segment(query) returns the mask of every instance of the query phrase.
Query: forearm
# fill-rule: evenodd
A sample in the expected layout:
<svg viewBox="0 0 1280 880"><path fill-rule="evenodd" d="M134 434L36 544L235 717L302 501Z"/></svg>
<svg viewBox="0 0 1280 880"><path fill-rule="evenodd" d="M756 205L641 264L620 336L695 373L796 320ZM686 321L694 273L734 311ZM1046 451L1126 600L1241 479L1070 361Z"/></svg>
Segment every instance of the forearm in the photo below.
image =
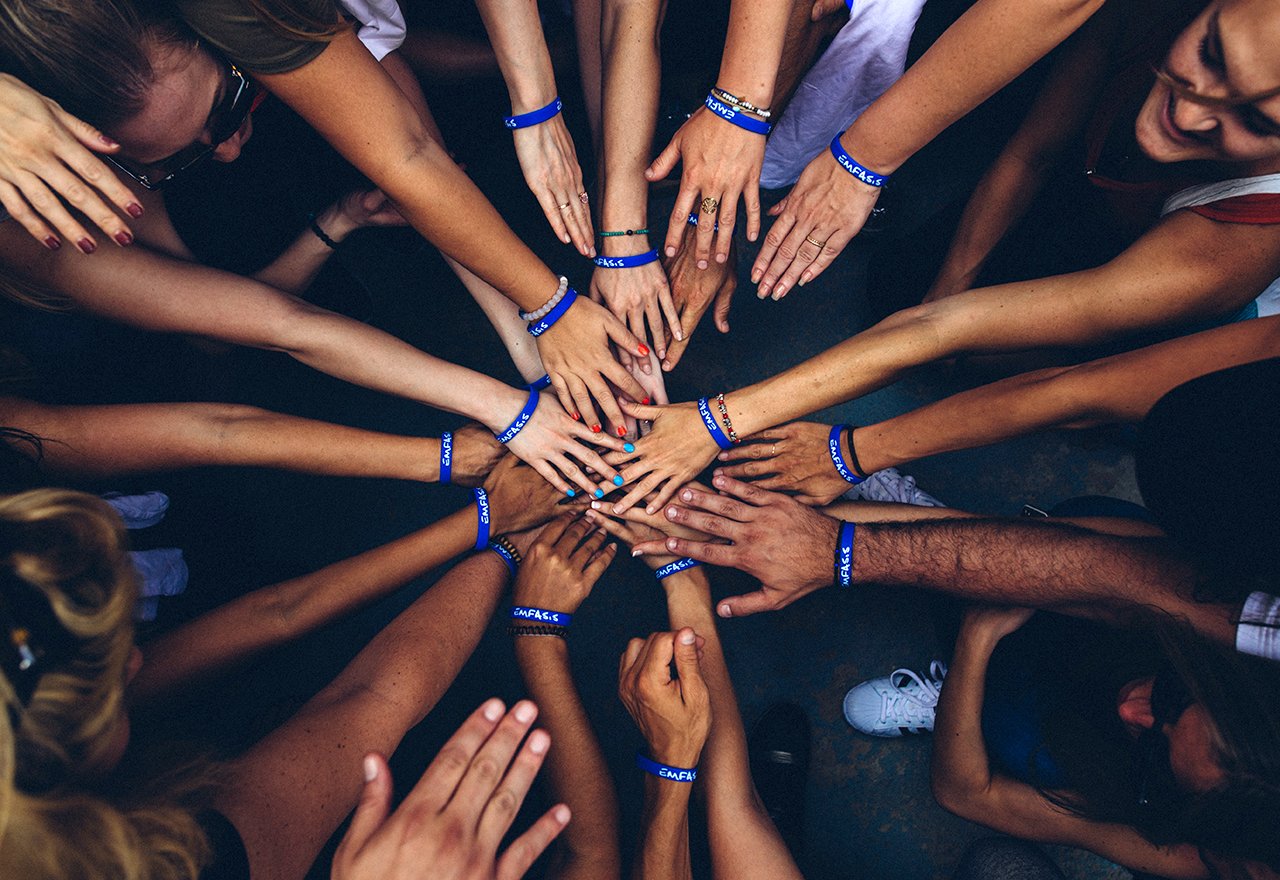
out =
<svg viewBox="0 0 1280 880"><path fill-rule="evenodd" d="M899 80L852 124L843 141L852 154L879 173L890 173L952 123L969 112L1062 42L1103 5L1104 0L1039 0L1029 3L1022 0L981 0L961 16Z"/></svg>
<svg viewBox="0 0 1280 880"><path fill-rule="evenodd" d="M934 743L931 770L933 791L940 804L950 811L972 814L963 807L965 802L982 795L991 785L992 775L981 724L987 666L998 641L991 633L965 624L962 628L937 707L934 732Z"/></svg>
<svg viewBox="0 0 1280 880"><path fill-rule="evenodd" d="M532 0L476 0L476 5L482 17L510 95L513 115L529 112L547 105L557 94L553 68L543 32L536 2Z"/></svg>
<svg viewBox="0 0 1280 880"><path fill-rule="evenodd" d="M687 783L673 782L646 775L645 783L645 800L640 854L636 860L632 876L633 880L688 880L692 877L688 837L688 803L691 786Z"/></svg>
<svg viewBox="0 0 1280 880"><path fill-rule="evenodd" d="M769 107L773 102L782 49L792 4L781 0L732 0L729 24L722 60L716 84L736 96L761 107Z"/></svg>
<svg viewBox="0 0 1280 880"><path fill-rule="evenodd" d="M603 880L620 877L621 861L618 837L617 799L609 771L572 678L566 641L555 637L528 636L515 638L515 653L530 696L540 708L539 723L549 732L555 746L546 760L555 797L568 805L575 819L559 838L560 851L552 877Z"/></svg>
<svg viewBox="0 0 1280 880"><path fill-rule="evenodd" d="M333 249L308 227L278 257L265 267L251 276L258 281L295 295L300 295L309 288L315 278L333 253ZM334 243L340 243L354 230L353 226L336 208L332 207L316 216L315 223Z"/></svg>
<svg viewBox="0 0 1280 880"><path fill-rule="evenodd" d="M217 671L314 630L390 592L465 551L475 538L476 512L470 506L408 536L309 574L251 592L163 635L146 646L146 663L132 684L131 697L142 702L160 697L182 684Z"/></svg>
<svg viewBox="0 0 1280 880"><path fill-rule="evenodd" d="M55 475L101 477L214 465L267 467L324 475L414 479L426 482L438 480L439 440L385 434L270 412L250 406L207 403L152 404L108 406L49 406L15 398L0 398L0 423L34 433L44 441L42 463Z"/></svg>

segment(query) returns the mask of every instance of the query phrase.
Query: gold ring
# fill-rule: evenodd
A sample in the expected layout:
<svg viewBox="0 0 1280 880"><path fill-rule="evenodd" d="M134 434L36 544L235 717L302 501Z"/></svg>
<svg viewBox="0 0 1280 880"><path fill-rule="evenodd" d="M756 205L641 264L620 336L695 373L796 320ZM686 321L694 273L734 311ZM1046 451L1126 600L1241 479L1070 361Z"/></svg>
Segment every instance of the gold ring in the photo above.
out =
<svg viewBox="0 0 1280 880"><path fill-rule="evenodd" d="M776 457L776 447L777 445L776 442L772 444L771 449L770 457Z"/></svg>
<svg viewBox="0 0 1280 880"><path fill-rule="evenodd" d="M715 214L718 208L719 203L718 200L709 196L703 198L701 202L701 209L703 213L710 214Z"/></svg>
<svg viewBox="0 0 1280 880"><path fill-rule="evenodd" d="M579 201L584 205L588 204L589 200L589 195L587 191L583 191L578 194Z"/></svg>
<svg viewBox="0 0 1280 880"><path fill-rule="evenodd" d="M819 242L815 240L810 236L806 235L805 240L820 249L820 250L825 247L826 241Z"/></svg>

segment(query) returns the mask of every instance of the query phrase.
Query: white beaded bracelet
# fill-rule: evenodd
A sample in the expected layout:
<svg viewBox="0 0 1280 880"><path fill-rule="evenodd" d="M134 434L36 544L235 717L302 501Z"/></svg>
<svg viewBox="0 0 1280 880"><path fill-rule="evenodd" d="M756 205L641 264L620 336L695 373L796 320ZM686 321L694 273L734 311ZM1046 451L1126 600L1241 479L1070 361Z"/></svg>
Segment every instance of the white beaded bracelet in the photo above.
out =
<svg viewBox="0 0 1280 880"><path fill-rule="evenodd" d="M541 307L537 311L527 313L523 312L519 313L520 318L527 322L537 321L552 311L566 295L569 283L568 279L564 276L560 276L559 283L556 293Z"/></svg>

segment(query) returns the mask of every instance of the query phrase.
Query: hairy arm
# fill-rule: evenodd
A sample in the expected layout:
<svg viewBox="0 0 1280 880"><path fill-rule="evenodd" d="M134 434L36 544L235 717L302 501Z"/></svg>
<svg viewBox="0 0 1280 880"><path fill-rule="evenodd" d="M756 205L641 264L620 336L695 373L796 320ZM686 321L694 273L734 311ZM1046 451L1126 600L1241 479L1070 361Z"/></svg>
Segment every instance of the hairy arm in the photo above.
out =
<svg viewBox="0 0 1280 880"><path fill-rule="evenodd" d="M665 780L646 774L644 807L642 821L641 849L632 874L633 880L688 880L692 879L688 834L688 805L691 788L689 784Z"/></svg>

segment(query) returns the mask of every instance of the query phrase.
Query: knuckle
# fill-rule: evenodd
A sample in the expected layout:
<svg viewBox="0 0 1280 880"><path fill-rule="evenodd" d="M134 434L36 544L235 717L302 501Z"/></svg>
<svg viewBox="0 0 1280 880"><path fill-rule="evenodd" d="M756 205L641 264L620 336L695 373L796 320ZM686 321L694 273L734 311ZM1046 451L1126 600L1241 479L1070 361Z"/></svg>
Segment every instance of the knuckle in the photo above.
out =
<svg viewBox="0 0 1280 880"><path fill-rule="evenodd" d="M501 776L501 769L496 761L492 758L488 756L481 756L474 761L471 766L471 772L481 781L486 783L495 781Z"/></svg>
<svg viewBox="0 0 1280 880"><path fill-rule="evenodd" d="M443 770L459 773L465 770L470 763L469 757L461 747L454 745L444 747L437 755L436 762Z"/></svg>
<svg viewBox="0 0 1280 880"><path fill-rule="evenodd" d="M493 796L491 800L491 807L499 814L503 816L515 815L519 805L519 799L514 791L504 786L498 790Z"/></svg>

